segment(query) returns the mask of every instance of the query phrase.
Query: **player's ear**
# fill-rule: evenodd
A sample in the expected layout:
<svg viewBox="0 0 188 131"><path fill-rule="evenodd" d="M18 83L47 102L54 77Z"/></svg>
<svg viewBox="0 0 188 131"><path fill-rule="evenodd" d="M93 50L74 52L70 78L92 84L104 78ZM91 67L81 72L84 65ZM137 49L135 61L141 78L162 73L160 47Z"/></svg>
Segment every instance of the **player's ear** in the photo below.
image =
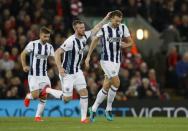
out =
<svg viewBox="0 0 188 131"><path fill-rule="evenodd" d="M76 29L76 25L73 26L74 32Z"/></svg>
<svg viewBox="0 0 188 131"><path fill-rule="evenodd" d="M40 31L39 36L42 37L42 33Z"/></svg>

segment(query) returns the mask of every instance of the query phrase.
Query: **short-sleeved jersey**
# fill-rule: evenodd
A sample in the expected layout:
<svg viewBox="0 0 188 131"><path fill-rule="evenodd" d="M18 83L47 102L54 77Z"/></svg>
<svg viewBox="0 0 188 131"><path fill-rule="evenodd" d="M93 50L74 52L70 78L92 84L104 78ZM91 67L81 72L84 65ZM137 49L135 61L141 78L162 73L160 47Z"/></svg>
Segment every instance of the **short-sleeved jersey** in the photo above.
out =
<svg viewBox="0 0 188 131"><path fill-rule="evenodd" d="M77 38L75 34L71 36L67 39L65 41L60 47L61 48L65 51L64 54L62 65L62 66L65 70L67 74L73 74L79 71L81 62L82 62L83 57L83 53L86 45L87 43L87 41L91 35L91 31L86 31L84 36L80 37L82 38Z"/></svg>
<svg viewBox="0 0 188 131"><path fill-rule="evenodd" d="M54 49L52 45L48 43L44 44L42 44L40 40L37 40L29 42L27 46L25 47L25 51L29 53L30 55L30 68L29 75L36 76L47 76L47 60L48 56L54 56Z"/></svg>
<svg viewBox="0 0 188 131"><path fill-rule="evenodd" d="M98 37L100 37L100 42L102 45L102 47L101 60L114 62L119 63L120 63L121 59L121 48L120 50L121 44L121 39L125 37L129 37L130 35L129 31L126 25L124 24L120 24L117 28L113 28L111 27L111 23L110 23L103 25L103 26L100 31L95 35Z"/></svg>

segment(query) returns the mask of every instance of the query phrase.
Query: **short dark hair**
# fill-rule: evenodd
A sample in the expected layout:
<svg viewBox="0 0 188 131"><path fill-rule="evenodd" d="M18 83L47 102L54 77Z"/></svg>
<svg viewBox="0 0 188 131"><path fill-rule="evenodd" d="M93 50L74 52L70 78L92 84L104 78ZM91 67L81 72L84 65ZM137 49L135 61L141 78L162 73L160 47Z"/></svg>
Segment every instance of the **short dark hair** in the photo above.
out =
<svg viewBox="0 0 188 131"><path fill-rule="evenodd" d="M72 24L73 28L74 27L78 24L84 24L84 22L80 20L74 20Z"/></svg>
<svg viewBox="0 0 188 131"><path fill-rule="evenodd" d="M123 17L123 13L119 10L115 10L111 12L110 17L111 18L115 17L113 16Z"/></svg>
<svg viewBox="0 0 188 131"><path fill-rule="evenodd" d="M40 29L40 33L49 34L51 34L52 31L50 31L52 30L44 26L43 25Z"/></svg>

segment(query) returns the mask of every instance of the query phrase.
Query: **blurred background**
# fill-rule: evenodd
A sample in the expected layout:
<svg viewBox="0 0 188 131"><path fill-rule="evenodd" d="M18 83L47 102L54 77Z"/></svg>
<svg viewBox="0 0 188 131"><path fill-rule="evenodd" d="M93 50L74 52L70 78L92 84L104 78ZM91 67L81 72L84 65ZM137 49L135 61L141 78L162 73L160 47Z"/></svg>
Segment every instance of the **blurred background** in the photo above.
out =
<svg viewBox="0 0 188 131"><path fill-rule="evenodd" d="M116 97L116 101L128 101L134 99L138 100L145 99L164 101L169 100L182 100L188 98L188 0L92 0L9 0L0 0L0 99L23 99L28 91L28 87L27 74L22 71L22 67L20 61L20 54L28 42L32 40L38 39L38 32L40 27L44 25L52 29L53 31L51 42L56 50L73 31L71 24L74 19L82 19L86 24L88 29L92 28L95 24L105 16L108 11L119 9L123 12L124 16L123 24L124 22L128 27L134 40L134 44L132 48L122 50L122 60L120 74L121 85ZM87 80L90 100L95 100L96 96L102 85L104 75L99 65L100 45L92 55L90 70L86 71L83 66L84 73ZM52 88L57 89L61 89L56 66L53 59L48 59L48 74L51 80ZM74 99L78 99L77 93L74 93Z"/></svg>

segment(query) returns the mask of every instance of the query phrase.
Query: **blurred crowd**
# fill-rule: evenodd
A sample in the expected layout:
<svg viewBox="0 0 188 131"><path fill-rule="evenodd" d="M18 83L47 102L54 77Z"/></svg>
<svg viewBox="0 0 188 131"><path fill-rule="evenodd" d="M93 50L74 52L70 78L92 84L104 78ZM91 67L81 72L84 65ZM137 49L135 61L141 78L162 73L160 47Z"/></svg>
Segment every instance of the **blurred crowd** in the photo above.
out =
<svg viewBox="0 0 188 131"><path fill-rule="evenodd" d="M163 31L171 25L179 30L180 34L180 40L187 41L188 25L187 0L108 0L99 1L99 0L92 1L84 0L10 0L1 0L0 3L0 76L0 98L3 99L24 98L26 94L29 90L28 89L27 73L23 73L20 58L20 54L28 42L32 40L38 39L38 29L43 25L53 29L52 39L50 40L56 50L70 34L73 31L71 26L72 20L77 19L78 16L82 14L97 16L104 14L110 10L118 9L122 10L126 17L134 17L139 14L141 15L159 31ZM122 62L119 77L120 75L121 84L116 99L119 100L124 100L137 98L142 99L147 98L165 100L170 99L170 95L164 91L164 87L160 85L160 80L158 79L156 70L148 66L139 52L132 52L126 49L122 51ZM188 54L185 54L182 58L178 53L176 48L174 46L167 55L168 70L167 71L167 85L170 86L177 87L177 89L183 96L186 91L188 95ZM104 75L99 63L100 52L97 49L92 56L90 69L86 70L82 66L87 81L90 99L94 99L102 86ZM53 59L48 59L48 76L51 78L52 88L61 90L58 72ZM74 99L78 98L77 94L74 93ZM178 90L178 87L182 89Z"/></svg>
<svg viewBox="0 0 188 131"><path fill-rule="evenodd" d="M119 9L122 11L125 17L136 17L137 15L141 15L149 23L159 31L161 32L168 28L170 24L171 25L175 26L179 31L181 38L182 41L188 41L188 0L101 0L90 1L86 0L82 0L85 6L84 7L85 12L89 15L96 16L105 14L105 12L112 10ZM95 7L97 7L97 11L96 9Z"/></svg>

